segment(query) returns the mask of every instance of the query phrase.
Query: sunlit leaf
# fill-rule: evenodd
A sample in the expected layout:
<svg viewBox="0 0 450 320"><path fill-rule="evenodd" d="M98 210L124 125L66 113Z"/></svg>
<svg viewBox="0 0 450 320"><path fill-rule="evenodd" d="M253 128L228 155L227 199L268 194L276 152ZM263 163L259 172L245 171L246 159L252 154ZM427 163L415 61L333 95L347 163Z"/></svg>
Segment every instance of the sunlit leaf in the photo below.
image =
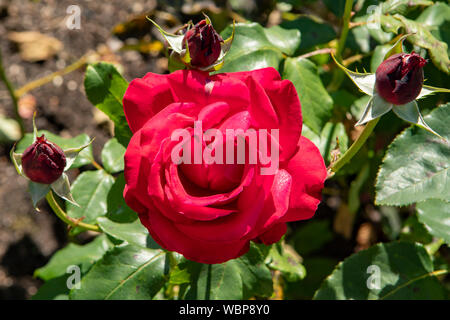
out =
<svg viewBox="0 0 450 320"><path fill-rule="evenodd" d="M426 122L448 140L446 141L420 128L411 127L401 133L391 144L388 149L378 174L376 186L376 203L380 205L394 205L401 206L433 198L445 201L450 201L450 174L449 170L450 146L448 142L450 138L450 128L448 124L450 120L450 103L437 108L425 117Z"/></svg>
<svg viewBox="0 0 450 320"><path fill-rule="evenodd" d="M289 79L295 86L301 102L303 119L304 123L316 133L320 133L323 127L332 115L333 103L332 99L326 90L318 74L317 68L313 62L303 58L286 58L282 75L283 79Z"/></svg>
<svg viewBox="0 0 450 320"><path fill-rule="evenodd" d="M390 300L445 299L444 289L435 277L446 272L441 271L435 272L431 258L422 245L409 243L394 242L385 244L381 243L352 255L339 264L330 276L328 276L314 296L315 300L375 300Z"/></svg>
<svg viewBox="0 0 450 320"><path fill-rule="evenodd" d="M448 244L450 244L450 202L446 202L441 200L434 199L430 199L423 202L418 203L417 206L418 219L425 225L430 233L434 236L438 238L442 238Z"/></svg>
<svg viewBox="0 0 450 320"><path fill-rule="evenodd" d="M160 250L151 249L130 245L116 247L105 254L89 271L82 279L80 285L80 289L71 289L70 298L76 300L152 300L163 286L165 282L169 268L167 264L166 253Z"/></svg>

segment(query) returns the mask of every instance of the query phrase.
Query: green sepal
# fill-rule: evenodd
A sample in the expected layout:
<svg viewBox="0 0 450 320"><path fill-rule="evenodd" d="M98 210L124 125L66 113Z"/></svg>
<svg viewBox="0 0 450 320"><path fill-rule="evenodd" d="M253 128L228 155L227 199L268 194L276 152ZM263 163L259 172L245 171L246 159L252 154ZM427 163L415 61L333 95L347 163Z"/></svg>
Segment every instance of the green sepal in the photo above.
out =
<svg viewBox="0 0 450 320"><path fill-rule="evenodd" d="M35 123L36 112L34 112L32 120L33 128L33 142L36 141L38 135L38 131Z"/></svg>
<svg viewBox="0 0 450 320"><path fill-rule="evenodd" d="M331 54L332 57L335 62L348 76L362 92L368 95L373 96L375 91L375 82L376 78L374 73L361 73L352 71L348 69L341 64L337 61L333 54Z"/></svg>
<svg viewBox="0 0 450 320"><path fill-rule="evenodd" d="M68 177L64 172L58 179L50 185L52 190L60 197L65 200L73 204L74 205L79 207L79 205L74 199L71 193L71 189Z"/></svg>
<svg viewBox="0 0 450 320"><path fill-rule="evenodd" d="M402 53L403 51L403 43L406 38L411 35L413 34L409 33L400 37L388 51L384 57L383 61L384 60L388 59L390 57L395 54Z"/></svg>
<svg viewBox="0 0 450 320"><path fill-rule="evenodd" d="M423 128L433 134L445 140L447 140L437 133L426 124L420 112L416 101L415 100L403 105L397 105L392 108L394 112L399 118Z"/></svg>
<svg viewBox="0 0 450 320"><path fill-rule="evenodd" d="M187 66L189 67L192 59L191 59L188 42L186 37L185 42L185 49L182 50L181 53L179 53L181 61Z"/></svg>
<svg viewBox="0 0 450 320"><path fill-rule="evenodd" d="M32 181L29 181L29 185L28 189L32 199L33 205L36 211L40 211L37 205L38 202L45 197L50 190L50 185L46 184L37 183Z"/></svg>
<svg viewBox="0 0 450 320"><path fill-rule="evenodd" d="M22 161L21 163L22 154L16 153L14 152L16 145L15 143L14 145L10 152L10 157L18 174L26 178L27 178L23 172L22 167Z"/></svg>
<svg viewBox="0 0 450 320"><path fill-rule="evenodd" d="M184 35L177 35L169 33L165 31L154 21L148 17L147 18L148 20L154 24L165 39L169 44L170 48L179 54L181 54L183 50L182 46L183 42Z"/></svg>
<svg viewBox="0 0 450 320"><path fill-rule="evenodd" d="M368 103L359 121L354 125L357 126L362 125L385 114L391 110L393 106L392 104L386 101L382 98L376 93L375 93Z"/></svg>
<svg viewBox="0 0 450 320"><path fill-rule="evenodd" d="M434 87L425 85L423 85L422 89L417 98L415 99L420 99L428 95L440 92L450 93L450 89Z"/></svg>
<svg viewBox="0 0 450 320"><path fill-rule="evenodd" d="M64 169L64 171L68 170L72 165L76 159L76 158L81 151L87 147L92 143L94 139L93 138L90 142L80 147L76 148L70 148L63 151L65 155L66 159L66 165Z"/></svg>

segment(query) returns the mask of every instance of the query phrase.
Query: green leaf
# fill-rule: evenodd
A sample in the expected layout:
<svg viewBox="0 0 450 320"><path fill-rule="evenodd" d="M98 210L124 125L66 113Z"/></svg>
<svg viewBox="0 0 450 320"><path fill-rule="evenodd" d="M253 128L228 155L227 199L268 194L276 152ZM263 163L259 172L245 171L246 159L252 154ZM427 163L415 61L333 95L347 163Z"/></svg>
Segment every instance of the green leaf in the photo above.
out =
<svg viewBox="0 0 450 320"><path fill-rule="evenodd" d="M35 270L34 276L46 281L66 275L67 267L74 265L80 266L82 274L86 273L92 265L104 255L112 246L111 242L103 235L97 237L91 242L85 245L79 245L70 243L65 247L54 254L48 263L44 266Z"/></svg>
<svg viewBox="0 0 450 320"><path fill-rule="evenodd" d="M123 194L124 189L125 185L125 181L124 174L122 173L117 176L115 181L110 190L107 197L107 218L115 222L123 223L127 223L135 221L138 217L136 213L130 208L129 208L124 199Z"/></svg>
<svg viewBox="0 0 450 320"><path fill-rule="evenodd" d="M336 37L336 33L331 25L323 21L317 20L319 19L314 19L310 16L303 16L298 19L290 21L284 22L280 26L286 29L295 29L300 31L301 37L300 45L297 51L309 49L314 47L318 45L327 43L332 40Z"/></svg>
<svg viewBox="0 0 450 320"><path fill-rule="evenodd" d="M133 222L129 223L119 223L112 221L107 218L103 217L99 217L97 220L99 226L104 232L113 237L117 239L125 241L130 244L153 249L161 249L161 247L153 240L149 234L147 229L142 225L139 219Z"/></svg>
<svg viewBox="0 0 450 320"><path fill-rule="evenodd" d="M167 279L169 267L164 251L151 249L130 245L115 247L104 255L102 259L98 261L82 279L80 285L80 289L71 289L70 298L76 300L136 300L151 299L160 291Z"/></svg>
<svg viewBox="0 0 450 320"><path fill-rule="evenodd" d="M123 145L118 142L116 138L112 138L105 144L101 154L102 162L106 170L110 173L114 173L119 172L124 170L124 157L126 149Z"/></svg>
<svg viewBox="0 0 450 320"><path fill-rule="evenodd" d="M285 54L289 54L294 53L300 43L300 33L296 30L285 30L279 27L275 27L267 29L256 23L240 23L235 25L235 34L232 46L226 57L224 66L220 72L249 71L266 67L273 67L278 70ZM220 34L224 38L229 37L232 33L233 27L229 26Z"/></svg>
<svg viewBox="0 0 450 320"><path fill-rule="evenodd" d="M445 294L443 288L435 276L444 272L434 272L432 260L423 246L418 244L395 242L384 244L382 243L352 255L339 264L330 276L328 276L316 293L314 299L342 300L353 299L357 300L374 299L395 299L409 300L424 299L445 299Z"/></svg>
<svg viewBox="0 0 450 320"><path fill-rule="evenodd" d="M337 260L321 257L323 256L317 257L309 257L304 261L304 265L307 271L307 275L303 280L296 282L285 282L283 288L284 295L286 300L311 300L316 290L320 285L325 278L331 273L338 262Z"/></svg>
<svg viewBox="0 0 450 320"><path fill-rule="evenodd" d="M114 122L115 128L115 136L120 143L126 147L131 137L131 132L128 126L123 109L122 99L129 84L116 69L112 64L101 62L87 66L84 83L86 94L90 102L103 112Z"/></svg>
<svg viewBox="0 0 450 320"><path fill-rule="evenodd" d="M271 273L264 263L265 256L262 250L256 245L252 244L249 252L245 255L239 258L220 264L208 265L188 261L185 266L191 275L191 285L186 294L185 299L208 300L225 299L223 300L238 299L247 299L254 296L263 297L269 297L272 293L273 289Z"/></svg>
<svg viewBox="0 0 450 320"><path fill-rule="evenodd" d="M436 2L435 4L425 9L415 21L424 25L429 26L435 27L440 26L446 22L450 20L450 6L443 2Z"/></svg>
<svg viewBox="0 0 450 320"><path fill-rule="evenodd" d="M392 47L389 45L379 45L375 47L373 54L371 58L370 69L373 73L375 73L379 65L385 60L385 56L389 51Z"/></svg>
<svg viewBox="0 0 450 320"><path fill-rule="evenodd" d="M448 54L448 45L444 42L440 41L434 37L432 33L429 31L428 27L420 23L406 18L400 15L396 14L394 18L401 22L407 33L414 34L408 37L408 41L415 45L428 49L430 55L432 60L436 67L448 74L450 73L450 62Z"/></svg>
<svg viewBox="0 0 450 320"><path fill-rule="evenodd" d="M302 108L303 122L316 133L320 133L325 125L332 115L333 101L324 87L317 71L317 68L314 63L306 59L300 58L286 58L283 71L282 79L289 79L295 86L300 99Z"/></svg>
<svg viewBox="0 0 450 320"><path fill-rule="evenodd" d="M97 217L104 216L107 211L107 197L110 189L114 182L114 178L102 170L98 170L94 171L86 171L80 174L72 185L72 193L75 200L79 205L79 207L73 205L69 203L67 205L67 212L70 217L77 219L84 217L83 222L88 223L95 223Z"/></svg>
<svg viewBox="0 0 450 320"><path fill-rule="evenodd" d="M45 282L31 298L31 300L68 300L69 290L67 284L67 278L71 275L64 275L59 277L51 279Z"/></svg>
<svg viewBox="0 0 450 320"><path fill-rule="evenodd" d="M432 6L426 8L415 21L425 26L429 27L430 31L435 38L448 44L450 43L450 6L443 2L437 2Z"/></svg>
<svg viewBox="0 0 450 320"><path fill-rule="evenodd" d="M280 26L274 26L269 28L264 28L264 32L266 37L270 43L276 47L278 47L281 51L287 55L292 56L296 50L299 46L300 40L300 32L293 30L289 30Z"/></svg>
<svg viewBox="0 0 450 320"><path fill-rule="evenodd" d="M410 242L414 243L417 242L423 244L428 244L432 242L433 238L426 228L424 224L419 221L417 215L410 215L406 220L399 236L399 241Z"/></svg>
<svg viewBox="0 0 450 320"><path fill-rule="evenodd" d="M290 282L294 282L303 279L306 275L306 271L304 267L300 262L300 258L293 248L279 242L272 246L269 252L268 256L265 261L271 269L280 271L285 279Z"/></svg>
<svg viewBox="0 0 450 320"><path fill-rule="evenodd" d="M73 138L63 138L59 136L45 130L40 130L38 133L39 136L44 134L47 139L52 142L56 144L64 150L73 148L76 149L86 145L90 143L91 139L87 134L81 134ZM71 166L71 168L75 168L80 167L84 165L90 164L93 157L92 152L92 144L83 149L78 156ZM23 153L24 150L34 142L33 138L33 134L27 133L24 137L17 145L15 152L19 153Z"/></svg>
<svg viewBox="0 0 450 320"><path fill-rule="evenodd" d="M417 204L417 208L418 218L427 228L430 233L434 236L438 238L442 238L447 244L450 244L450 203L439 200L431 199Z"/></svg>
<svg viewBox="0 0 450 320"><path fill-rule="evenodd" d="M297 230L292 239L292 244L297 252L302 256L311 254L318 250L328 243L333 239L333 235L331 229L329 220L310 220Z"/></svg>
<svg viewBox="0 0 450 320"><path fill-rule="evenodd" d="M410 127L399 135L391 144L388 149L377 178L376 189L376 203L382 205L394 205L401 206L433 198L450 201L450 176L449 167L450 147L448 142L450 138L450 128L448 124L450 120L450 104L446 104L432 111L425 119L435 129L448 141L445 141L423 130Z"/></svg>
<svg viewBox="0 0 450 320"><path fill-rule="evenodd" d="M382 13L384 14L388 13L392 15L397 13L401 14L405 14L411 9L418 6L429 6L433 5L433 1L423 0L387 0L381 4L382 9Z"/></svg>

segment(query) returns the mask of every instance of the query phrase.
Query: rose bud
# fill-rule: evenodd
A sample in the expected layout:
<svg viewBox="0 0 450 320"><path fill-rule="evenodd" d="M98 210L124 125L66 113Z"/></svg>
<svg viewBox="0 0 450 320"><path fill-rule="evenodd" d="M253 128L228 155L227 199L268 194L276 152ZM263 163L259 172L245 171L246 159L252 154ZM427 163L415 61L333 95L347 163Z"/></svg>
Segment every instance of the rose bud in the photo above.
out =
<svg viewBox="0 0 450 320"><path fill-rule="evenodd" d="M50 184L57 180L62 174L66 165L66 158L64 152L60 147L46 139L44 135L37 137L35 142L25 150L22 156L22 166L25 174L31 181L43 184Z"/></svg>
<svg viewBox="0 0 450 320"><path fill-rule="evenodd" d="M413 52L410 54L402 53L393 55L379 65L376 71L376 89L379 95L387 101L395 105L402 105L412 101L418 96L421 91L424 79L423 68L427 61L417 54Z"/></svg>
<svg viewBox="0 0 450 320"><path fill-rule="evenodd" d="M200 20L194 27L187 31L183 40L183 49L185 48L187 40L191 60L190 65L201 68L205 68L215 63L219 57L221 52L221 43L224 42L221 36L216 32L211 23L209 23L205 20Z"/></svg>

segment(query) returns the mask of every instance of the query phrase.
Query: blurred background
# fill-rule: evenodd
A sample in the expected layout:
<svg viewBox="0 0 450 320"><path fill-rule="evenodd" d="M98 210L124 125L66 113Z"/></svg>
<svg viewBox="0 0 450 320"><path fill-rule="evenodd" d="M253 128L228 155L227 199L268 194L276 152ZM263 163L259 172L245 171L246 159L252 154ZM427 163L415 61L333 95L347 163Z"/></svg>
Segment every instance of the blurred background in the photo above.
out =
<svg viewBox="0 0 450 320"><path fill-rule="evenodd" d="M203 18L202 12L208 13L219 33L234 20L238 22L255 21L266 27L282 24L289 28L302 28L302 43L299 54L326 47L339 35L344 2L340 0L321 1L229 0L218 1L94 0L34 0L0 0L0 45L5 73L19 95L18 110L26 132L32 131L31 118L36 110L36 127L51 131L63 137L72 137L84 133L96 138L93 144L94 156L97 160L103 145L112 135L112 126L108 119L89 102L84 93L83 80L86 63L102 60L115 63L128 82L149 72L168 73L168 62L160 35L145 17L150 17L167 30L174 31L191 19L195 23ZM359 161L354 172L328 182L324 191L324 199L314 219L291 224L286 240L303 261L308 273L305 279L294 284L284 284L284 299L310 299L324 277L329 274L338 262L356 251L367 248L377 242L406 237L413 228L416 236L429 237L413 216L414 208L374 207L373 202L373 184L375 173L372 169L382 158L383 152L371 155L371 166ZM66 245L69 240L82 243L89 240L89 235L68 239L65 225L51 213L46 203L42 202L40 214L33 210L26 180L18 176L9 159L9 151L21 135L20 127L16 121L10 96L4 84L0 82L0 299L28 299L35 293L42 282L33 277L34 270L44 265L56 250ZM367 34L368 40L352 29L347 42L357 63L350 68L371 64L365 58L371 55L377 44ZM378 134L374 150L382 150L405 124L392 118L391 125L377 128ZM358 98L358 92L352 87L353 92L339 91L331 95L337 110L349 109ZM315 61L320 63L319 73L327 82L327 73L333 65L327 58ZM448 77L432 70L434 78L448 86ZM79 9L80 29L76 28L76 20L71 20L77 9L70 6L75 4ZM379 1L354 1L362 9ZM347 131L351 142L353 122L348 121ZM69 171L71 181L78 174L77 170ZM442 254L448 261L449 251L444 246ZM309 21L322 21L319 29Z"/></svg>

